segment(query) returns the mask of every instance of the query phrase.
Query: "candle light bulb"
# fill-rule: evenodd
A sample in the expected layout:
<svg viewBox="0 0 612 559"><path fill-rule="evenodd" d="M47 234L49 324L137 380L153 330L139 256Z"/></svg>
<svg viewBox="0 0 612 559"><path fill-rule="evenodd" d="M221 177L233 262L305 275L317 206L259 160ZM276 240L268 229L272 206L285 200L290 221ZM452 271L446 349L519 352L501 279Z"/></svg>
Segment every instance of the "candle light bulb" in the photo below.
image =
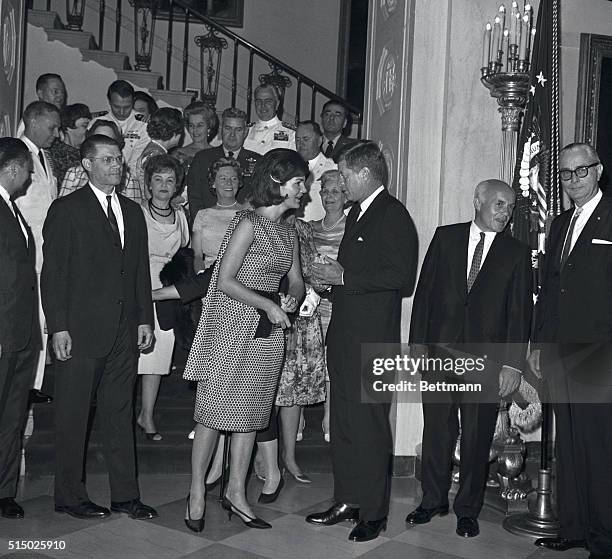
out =
<svg viewBox="0 0 612 559"><path fill-rule="evenodd" d="M482 68L487 68L489 63L490 57L491 35L492 26L489 21L485 26L483 45L482 64Z"/></svg>

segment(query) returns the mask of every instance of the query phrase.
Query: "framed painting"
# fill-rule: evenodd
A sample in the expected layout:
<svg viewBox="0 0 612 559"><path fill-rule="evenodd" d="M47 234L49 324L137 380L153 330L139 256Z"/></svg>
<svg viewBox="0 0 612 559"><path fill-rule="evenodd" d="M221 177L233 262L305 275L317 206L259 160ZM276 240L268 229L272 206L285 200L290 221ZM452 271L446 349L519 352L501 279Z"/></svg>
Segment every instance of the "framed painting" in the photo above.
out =
<svg viewBox="0 0 612 559"><path fill-rule="evenodd" d="M220 24L229 27L243 27L244 5L244 0L180 0L186 5L203 14L213 19ZM157 16L158 19L168 19L169 11L169 0L160 0ZM185 10L177 4L175 4L173 18L176 21L183 21L185 17ZM190 18L192 22L194 18Z"/></svg>

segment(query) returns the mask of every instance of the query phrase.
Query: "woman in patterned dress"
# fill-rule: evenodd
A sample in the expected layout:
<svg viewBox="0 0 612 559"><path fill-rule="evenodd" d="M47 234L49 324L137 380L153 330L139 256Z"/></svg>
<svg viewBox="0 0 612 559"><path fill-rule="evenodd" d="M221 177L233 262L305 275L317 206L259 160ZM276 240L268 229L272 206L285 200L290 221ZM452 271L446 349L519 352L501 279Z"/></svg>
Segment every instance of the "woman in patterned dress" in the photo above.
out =
<svg viewBox="0 0 612 559"><path fill-rule="evenodd" d="M192 453L192 479L185 520L186 525L193 531L201 531L204 525L205 477L219 431L232 431L230 474L227 490L222 503L229 515L237 514L248 527L269 528L270 524L254 516L246 498L245 482L256 431L267 428L277 386L284 350L284 328L291 326L286 312L293 312L305 291L300 269L298 244L293 227L280 221L286 211L299 208L308 168L296 151L283 149L269 151L257 164L253 173L251 204L256 209L239 212L231 222L218 254L207 295L203 300L202 315L183 376L188 380L198 380L198 385L194 418L197 423ZM286 275L288 279L288 296L280 299L278 293L281 278Z"/></svg>
<svg viewBox="0 0 612 559"><path fill-rule="evenodd" d="M147 227L151 281L152 289L161 288L160 272L180 248L189 245L189 230L186 217L182 209L175 210L169 202L177 194L177 190L182 178L182 167L176 159L166 155L157 155L149 159L144 171L144 181L148 192L151 197L142 207ZM152 349L139 355L138 372L141 377L142 392L141 409L137 419L137 425L143 430L148 440L161 441L163 436L157 431L153 416L154 409L162 376L169 374L175 338L173 330L161 330L155 309L155 343Z"/></svg>
<svg viewBox="0 0 612 559"><path fill-rule="evenodd" d="M320 194L325 213L323 220L311 222L315 246L319 255L337 259L338 250L343 236L346 222L346 217L343 211L346 203L346 198L339 185L339 172L335 170L330 170L322 173ZM319 293L321 297L318 308L321 319L324 339L330 322L332 309L331 294L330 290ZM329 405L329 376L326 370L326 396L322 428L326 442L330 442L329 427L330 410Z"/></svg>

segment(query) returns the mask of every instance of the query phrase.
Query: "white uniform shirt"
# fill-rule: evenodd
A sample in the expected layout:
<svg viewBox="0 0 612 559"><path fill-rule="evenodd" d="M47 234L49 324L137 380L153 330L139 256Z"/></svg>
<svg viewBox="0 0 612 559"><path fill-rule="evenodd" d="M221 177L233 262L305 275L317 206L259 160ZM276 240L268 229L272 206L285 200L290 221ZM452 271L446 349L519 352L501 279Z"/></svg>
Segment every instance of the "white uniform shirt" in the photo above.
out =
<svg viewBox="0 0 612 559"><path fill-rule="evenodd" d="M322 219L325 213L320 195L321 185L320 177L325 171L332 170L336 170L337 166L332 159L325 157L323 153L319 153L316 157L308 161L308 165L310 174L308 181L310 183L309 194L310 200L307 204L304 211L304 221L316 221Z"/></svg>
<svg viewBox="0 0 612 559"><path fill-rule="evenodd" d="M259 121L251 126L243 147L263 155L269 151L276 148L285 148L295 150L295 130L289 127L276 116L267 121Z"/></svg>

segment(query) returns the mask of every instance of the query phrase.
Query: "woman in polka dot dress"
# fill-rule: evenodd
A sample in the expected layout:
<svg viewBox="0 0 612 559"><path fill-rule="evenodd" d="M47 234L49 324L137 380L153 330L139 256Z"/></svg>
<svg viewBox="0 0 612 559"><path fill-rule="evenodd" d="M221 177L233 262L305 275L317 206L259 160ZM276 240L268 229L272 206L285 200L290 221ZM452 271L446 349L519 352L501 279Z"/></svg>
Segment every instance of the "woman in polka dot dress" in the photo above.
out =
<svg viewBox="0 0 612 559"><path fill-rule="evenodd" d="M245 480L256 432L267 427L276 390L284 352L284 338L282 330L291 325L286 312L293 312L303 296L304 286L299 263L299 248L294 229L280 220L285 212L299 207L309 169L296 152L284 148L269 151L257 164L251 181L252 189L251 205L255 209L238 212L232 221L221 245L207 295L203 300L202 315L185 370L184 379L198 381L194 419L197 423L192 453L192 478L185 521L190 530L201 531L204 525L205 493L205 476L219 431L232 431L230 474L227 491L222 504L230 515L237 514L248 527L270 528L268 523L254 516L246 499ZM278 297L279 280L286 274L288 278L288 295Z"/></svg>

